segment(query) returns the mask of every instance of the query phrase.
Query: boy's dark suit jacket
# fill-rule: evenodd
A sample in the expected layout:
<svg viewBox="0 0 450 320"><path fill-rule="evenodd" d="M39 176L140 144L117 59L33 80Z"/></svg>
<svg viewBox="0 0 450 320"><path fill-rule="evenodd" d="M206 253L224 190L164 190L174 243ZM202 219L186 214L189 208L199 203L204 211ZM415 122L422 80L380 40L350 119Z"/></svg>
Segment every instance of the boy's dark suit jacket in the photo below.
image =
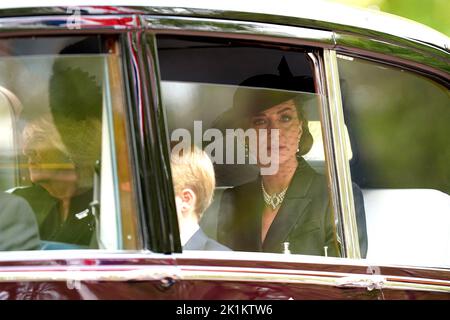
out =
<svg viewBox="0 0 450 320"><path fill-rule="evenodd" d="M261 187L261 177L255 181L225 191L221 203L218 220L218 241L234 250L255 252L256 251L279 253L283 252L283 242L289 242L290 253L312 255L325 255L324 246L328 247L327 252L328 256L340 256L339 247L336 230L336 222L331 210L326 181L325 177L316 173L303 158L301 158L283 202L273 222L268 231L264 242L261 241L262 215L264 204Z"/></svg>
<svg viewBox="0 0 450 320"><path fill-rule="evenodd" d="M224 246L210 238L200 229L199 228L195 234L189 239L183 247L184 250L203 250L224 251L230 251L230 249Z"/></svg>

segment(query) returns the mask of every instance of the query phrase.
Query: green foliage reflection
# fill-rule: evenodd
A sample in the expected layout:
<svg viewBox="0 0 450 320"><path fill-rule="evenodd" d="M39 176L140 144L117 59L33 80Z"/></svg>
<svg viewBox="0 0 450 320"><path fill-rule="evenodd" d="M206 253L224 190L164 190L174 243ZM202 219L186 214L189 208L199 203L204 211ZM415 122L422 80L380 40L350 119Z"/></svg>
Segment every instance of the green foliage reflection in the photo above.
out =
<svg viewBox="0 0 450 320"><path fill-rule="evenodd" d="M404 17L421 23L429 26L449 36L450 34L450 21L449 17L450 7L450 1L446 0L365 0L327 0L331 2L336 2L367 8L378 9L382 11Z"/></svg>

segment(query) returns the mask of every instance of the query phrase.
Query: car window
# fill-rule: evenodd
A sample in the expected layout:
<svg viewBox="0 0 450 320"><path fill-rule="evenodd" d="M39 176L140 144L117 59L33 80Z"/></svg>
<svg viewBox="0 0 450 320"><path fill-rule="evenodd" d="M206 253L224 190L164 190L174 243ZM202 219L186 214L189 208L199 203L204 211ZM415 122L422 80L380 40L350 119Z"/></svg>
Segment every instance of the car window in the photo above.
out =
<svg viewBox="0 0 450 320"><path fill-rule="evenodd" d="M318 94L311 51L304 48L256 44L252 42L205 38L158 36L157 41L163 106L166 112L171 148L172 171L181 241L184 250L221 250L301 254L325 256L342 256L337 216L331 204L328 183L327 170L320 118L320 107L324 98Z"/></svg>
<svg viewBox="0 0 450 320"><path fill-rule="evenodd" d="M352 181L361 188L364 200L367 224L368 242L367 258L392 263L431 266L450 266L450 99L448 87L412 71L371 61L340 55L338 62L345 122L348 129L353 157L349 162L351 170Z"/></svg>
<svg viewBox="0 0 450 320"><path fill-rule="evenodd" d="M122 202L132 191L126 174L127 156L119 154L124 169L118 170L116 152L123 152L125 140L124 131L118 131L123 124L123 102L117 46L114 38L90 37L53 37L4 39L0 41L0 124L2 122L0 144L0 250L96 249L118 249L133 246L136 235L129 223L125 235L122 228L120 212ZM133 216L133 206L128 204L129 216Z"/></svg>

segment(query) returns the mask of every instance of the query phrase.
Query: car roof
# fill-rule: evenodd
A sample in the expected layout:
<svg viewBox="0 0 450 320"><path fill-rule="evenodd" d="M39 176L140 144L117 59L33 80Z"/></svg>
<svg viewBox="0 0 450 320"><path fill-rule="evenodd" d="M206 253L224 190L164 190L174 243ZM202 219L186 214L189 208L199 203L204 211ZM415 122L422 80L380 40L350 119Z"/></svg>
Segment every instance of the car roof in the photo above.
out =
<svg viewBox="0 0 450 320"><path fill-rule="evenodd" d="M127 8L151 14L165 14L187 16L208 16L226 18L240 17L237 13L247 14L246 18L248 21L248 14L253 14L252 18L257 21L266 16L262 21L267 22L273 21L279 24L294 24L302 26L319 26L325 29L335 31L344 30L349 32L349 26L353 31L364 30L369 30L425 43L449 51L450 47L450 39L445 35L429 27L408 19L374 10L358 8L320 0L288 0L266 1L262 0L257 2L237 0L216 1L206 0L116 0L112 1L106 0L41 0L38 5L34 1L26 0L18 0L0 4L0 16L10 16L17 12L21 15L47 14L56 13L64 13L60 8L78 6L88 13L96 14L108 12L108 8L112 9L109 13L125 13ZM26 12L30 8L40 8L40 10ZM290 17L289 21L283 21L282 17ZM122 7L123 12L112 7ZM292 18L298 20L293 22Z"/></svg>

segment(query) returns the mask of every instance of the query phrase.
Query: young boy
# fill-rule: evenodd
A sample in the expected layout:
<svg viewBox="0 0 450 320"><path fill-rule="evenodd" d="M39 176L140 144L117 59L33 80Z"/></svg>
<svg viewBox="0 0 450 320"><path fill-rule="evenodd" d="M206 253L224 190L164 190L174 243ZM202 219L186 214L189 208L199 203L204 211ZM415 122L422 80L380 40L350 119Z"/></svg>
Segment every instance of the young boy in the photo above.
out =
<svg viewBox="0 0 450 320"><path fill-rule="evenodd" d="M215 187L215 177L213 165L210 159L206 153L198 148L194 146L188 150L182 150L180 154L172 152L171 157L171 166L175 195L181 242L184 250L231 250L210 238L201 230L198 223L203 212L207 209L211 202Z"/></svg>

